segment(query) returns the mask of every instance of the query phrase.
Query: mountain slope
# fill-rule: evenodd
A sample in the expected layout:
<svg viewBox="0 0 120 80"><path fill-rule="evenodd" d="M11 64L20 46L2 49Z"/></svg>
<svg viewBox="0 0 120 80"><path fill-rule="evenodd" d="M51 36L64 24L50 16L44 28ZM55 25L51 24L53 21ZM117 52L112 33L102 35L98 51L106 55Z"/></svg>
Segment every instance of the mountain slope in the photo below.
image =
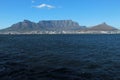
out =
<svg viewBox="0 0 120 80"><path fill-rule="evenodd" d="M118 30L118 29L111 26L105 23L103 23L98 25L97 25L87 29L89 31L113 31Z"/></svg>
<svg viewBox="0 0 120 80"><path fill-rule="evenodd" d="M78 23L71 20L55 20L41 21L37 22L39 23L32 22L28 20L24 20L23 22L19 22L15 24L14 23L11 27L1 30L3 32L10 32L8 31L13 32L13 31L16 32L22 32L37 31L72 31L82 29L86 27L79 26L79 24Z"/></svg>
<svg viewBox="0 0 120 80"><path fill-rule="evenodd" d="M55 31L66 31L77 30L82 29L81 25L80 27L78 23L71 20L50 20L48 21L40 21L38 24L38 26L45 30L49 30L52 31L50 30Z"/></svg>
<svg viewBox="0 0 120 80"><path fill-rule="evenodd" d="M39 28L37 24L28 20L24 20L23 22L19 22L15 24L12 25L12 26L2 30L3 31L7 31L5 32L9 31L13 31L20 32L28 31L37 30Z"/></svg>

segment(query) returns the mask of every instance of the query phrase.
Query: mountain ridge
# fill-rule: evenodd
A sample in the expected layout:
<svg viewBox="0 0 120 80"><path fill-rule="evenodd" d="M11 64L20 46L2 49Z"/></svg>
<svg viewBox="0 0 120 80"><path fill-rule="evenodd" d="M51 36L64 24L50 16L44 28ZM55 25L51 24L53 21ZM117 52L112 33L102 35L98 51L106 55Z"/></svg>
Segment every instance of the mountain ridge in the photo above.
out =
<svg viewBox="0 0 120 80"><path fill-rule="evenodd" d="M70 30L75 30L80 29L85 27L81 27L77 22L70 20L44 20L37 22L39 23L32 22L28 20L24 20L24 21L16 23L17 24L14 24L11 26L5 29L2 30L7 31L26 31L41 30L48 30L55 31L58 30L56 31Z"/></svg>
<svg viewBox="0 0 120 80"><path fill-rule="evenodd" d="M88 32L93 33L95 31L115 31L119 29L116 28L111 26L106 23L105 22L91 27L81 26L75 21L71 20L43 20L36 23L37 22L33 22L29 20L27 20L26 19L22 21L14 24L7 28L0 30L0 34L5 33L5 34L8 33L6 34L10 33L14 34L19 33L19 34L24 33L24 34L28 33L32 34L36 33L34 34L39 33L37 34L42 33L40 34L45 33L79 33L84 32L82 33L86 32L84 33Z"/></svg>
<svg viewBox="0 0 120 80"><path fill-rule="evenodd" d="M118 29L114 27L107 24L108 23L103 22L103 23L93 26L87 29L87 30L92 31L111 31L118 30Z"/></svg>

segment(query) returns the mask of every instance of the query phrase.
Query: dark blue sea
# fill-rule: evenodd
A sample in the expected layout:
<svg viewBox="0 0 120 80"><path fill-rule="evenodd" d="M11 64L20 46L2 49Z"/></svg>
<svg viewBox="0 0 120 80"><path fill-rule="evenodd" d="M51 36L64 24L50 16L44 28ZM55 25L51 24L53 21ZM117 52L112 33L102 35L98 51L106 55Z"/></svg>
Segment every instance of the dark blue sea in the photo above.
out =
<svg viewBox="0 0 120 80"><path fill-rule="evenodd" d="M81 34L83 35L0 35L0 80L120 80L120 35L106 35L90 34L92 35L85 34Z"/></svg>

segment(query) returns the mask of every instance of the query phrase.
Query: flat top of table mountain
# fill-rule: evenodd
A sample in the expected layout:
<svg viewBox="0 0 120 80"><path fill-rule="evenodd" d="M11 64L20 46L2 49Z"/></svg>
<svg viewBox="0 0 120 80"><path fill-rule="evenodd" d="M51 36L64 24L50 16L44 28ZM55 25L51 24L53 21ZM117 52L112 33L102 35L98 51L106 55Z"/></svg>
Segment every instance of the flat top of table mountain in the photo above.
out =
<svg viewBox="0 0 120 80"><path fill-rule="evenodd" d="M40 31L46 30L50 31L48 30L55 31L65 31L78 30L83 28L85 27L80 26L77 22L70 20L48 20L44 21L46 20L42 21L37 22L39 23L32 22L28 20L23 20L25 21L19 22L17 23L12 25L12 26L5 29L3 30L6 31L37 31L35 30Z"/></svg>

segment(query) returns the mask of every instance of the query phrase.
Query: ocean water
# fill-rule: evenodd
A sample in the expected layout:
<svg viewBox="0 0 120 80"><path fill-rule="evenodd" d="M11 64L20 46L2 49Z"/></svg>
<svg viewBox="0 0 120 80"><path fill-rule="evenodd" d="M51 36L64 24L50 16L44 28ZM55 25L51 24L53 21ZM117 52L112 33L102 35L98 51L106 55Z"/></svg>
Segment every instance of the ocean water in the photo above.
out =
<svg viewBox="0 0 120 80"><path fill-rule="evenodd" d="M120 35L90 35L85 34L81 35L0 35L0 80L120 80Z"/></svg>

